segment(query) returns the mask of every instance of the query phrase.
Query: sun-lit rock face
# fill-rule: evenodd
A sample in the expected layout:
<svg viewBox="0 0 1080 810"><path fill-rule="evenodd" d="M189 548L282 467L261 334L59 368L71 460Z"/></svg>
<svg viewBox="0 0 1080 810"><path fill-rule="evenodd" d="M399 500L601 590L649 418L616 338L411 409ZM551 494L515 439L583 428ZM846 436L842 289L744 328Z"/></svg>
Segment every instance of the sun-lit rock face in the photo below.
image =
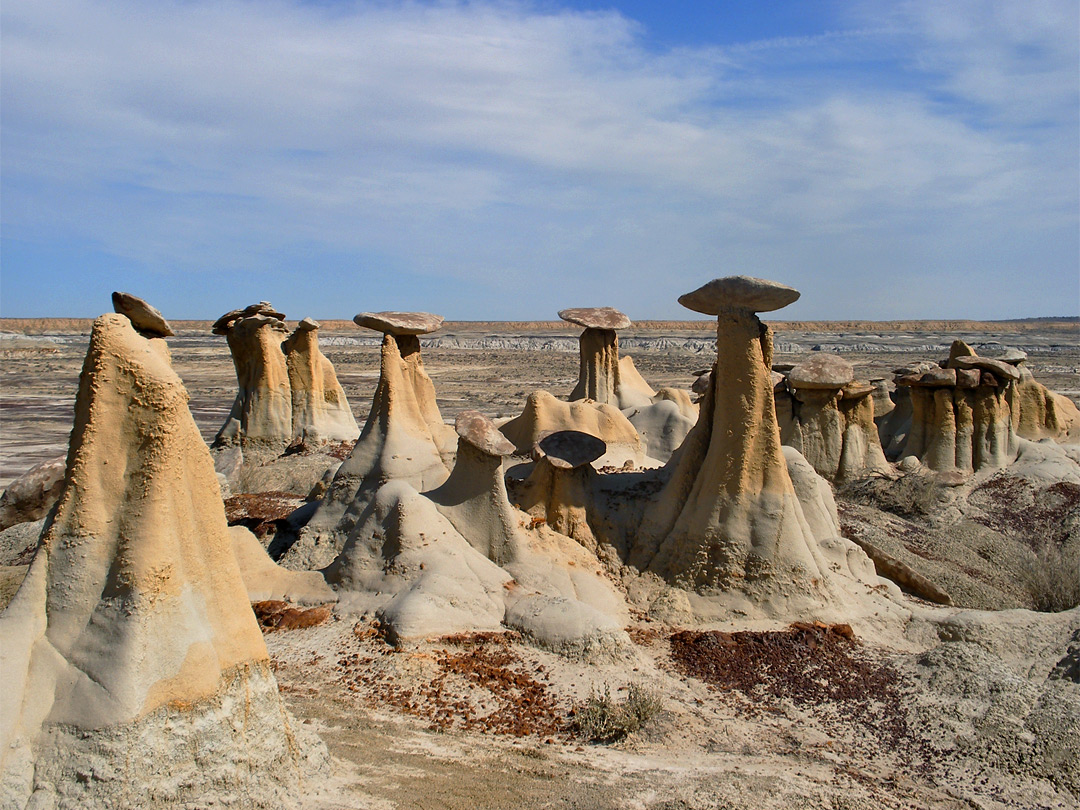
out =
<svg viewBox="0 0 1080 810"><path fill-rule="evenodd" d="M847 598L841 578L867 586L874 581L873 566L861 551L836 536L835 511L828 520L826 487L797 452L788 457L781 445L773 398L771 333L754 312L776 309L799 298L797 290L761 279L737 277L713 281L679 299L685 306L717 316L717 363L697 422L669 466L669 478L645 516L628 561L673 583L741 609L767 615L782 615L840 604ZM791 476L798 473L798 492Z"/></svg>
<svg viewBox="0 0 1080 810"><path fill-rule="evenodd" d="M971 363L980 359L967 354L954 345L949 367L919 366L899 370L894 380L897 386L908 389L911 406L911 423L898 456L917 459L927 468L940 472L968 473L1007 466L1017 454L1017 443L1009 401L1015 367L1005 373L984 371Z"/></svg>
<svg viewBox="0 0 1080 810"><path fill-rule="evenodd" d="M444 423L437 404L434 386L424 367L419 340L414 333L399 335L385 330L381 351L380 376L367 421L349 457L342 463L315 513L304 528L299 539L282 557L282 564L290 568L322 568L335 559L380 485L391 480L403 480L421 492L444 483L449 474L448 462L454 457L457 436L454 428ZM401 330L397 322L411 323L411 328L427 328L437 316L397 319L387 325L382 318L375 320L387 329ZM420 316L425 313L403 313Z"/></svg>
<svg viewBox="0 0 1080 810"><path fill-rule="evenodd" d="M306 317L282 345L285 355L292 400L292 442L300 442L309 446L331 441L350 441L356 438L360 431L350 408L343 389L337 379L333 365L320 351L318 341L318 323Z"/></svg>
<svg viewBox="0 0 1080 810"><path fill-rule="evenodd" d="M631 325L631 320L624 314L610 307L593 308L574 308L561 310L558 314L564 321L585 327L579 339L580 361L578 381L569 398L572 401L587 399L600 403L623 407L619 404L620 370L617 330Z"/></svg>
<svg viewBox="0 0 1080 810"><path fill-rule="evenodd" d="M838 355L816 354L792 367L785 376L778 373L774 393L782 443L798 450L820 475L831 481L842 482L871 473L883 473L889 470L874 419L874 385L854 380L854 371L850 363Z"/></svg>
<svg viewBox="0 0 1080 810"><path fill-rule="evenodd" d="M522 414L502 425L500 430L515 446L519 454L529 454L538 441L548 434L560 431L574 430L594 436L605 442L610 454L614 453L619 460L642 457L641 441L637 431L624 414L612 405L587 401L563 402L544 390L529 394Z"/></svg>
<svg viewBox="0 0 1080 810"><path fill-rule="evenodd" d="M326 576L339 592L341 612L375 612L391 637L397 639L511 627L550 648L585 657L621 655L630 647L622 628L627 618L626 604L605 575L597 558L579 543L535 520L509 502L501 462L514 448L487 418L476 412L464 412L455 423L459 440L454 469L442 485L424 493L404 479L388 480L375 487L338 556L326 570Z"/></svg>
<svg viewBox="0 0 1080 810"><path fill-rule="evenodd" d="M233 551L212 458L188 409L188 395L173 369L164 340L143 338L123 315L109 314L95 321L78 393L63 493L43 532L27 578L0 620L0 656L5 684L0 703L2 738L0 791L5 807L46 806L60 793L71 807L151 806L168 801L256 801L283 806L300 776L303 746L281 701ZM99 780L78 777L89 767L112 778ZM162 781L159 762L168 762L171 779Z"/></svg>
<svg viewBox="0 0 1080 810"><path fill-rule="evenodd" d="M238 392L230 413L214 440L214 447L240 446L245 452L275 454L284 450L292 438L292 399L288 368L281 344L288 334L280 313L274 312L268 303L262 302L245 310L229 312L214 324L214 333L226 335L237 376Z"/></svg>

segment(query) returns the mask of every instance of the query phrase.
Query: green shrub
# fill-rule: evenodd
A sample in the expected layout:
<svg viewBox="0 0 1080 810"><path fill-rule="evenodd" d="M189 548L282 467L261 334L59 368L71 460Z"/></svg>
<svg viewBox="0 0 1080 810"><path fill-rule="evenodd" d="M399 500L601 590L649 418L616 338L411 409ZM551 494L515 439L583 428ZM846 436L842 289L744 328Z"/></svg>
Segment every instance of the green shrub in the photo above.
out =
<svg viewBox="0 0 1080 810"><path fill-rule="evenodd" d="M590 742L604 744L616 742L639 730L650 722L662 709L662 700L658 692L637 684L630 684L626 698L620 702L611 697L610 686L605 686L602 694L594 690L583 704L576 706L573 715L572 726L575 733Z"/></svg>

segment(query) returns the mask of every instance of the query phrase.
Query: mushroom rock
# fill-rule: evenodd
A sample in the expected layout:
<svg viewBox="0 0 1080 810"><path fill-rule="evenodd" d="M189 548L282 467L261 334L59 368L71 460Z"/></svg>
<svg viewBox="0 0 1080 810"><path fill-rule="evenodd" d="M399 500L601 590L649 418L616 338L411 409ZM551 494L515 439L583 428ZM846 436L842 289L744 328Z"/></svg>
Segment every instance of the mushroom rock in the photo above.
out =
<svg viewBox="0 0 1080 810"><path fill-rule="evenodd" d="M120 292L112 292L112 300L114 311L127 317L138 332L147 337L169 337L175 334L171 327L158 310L142 299L128 293Z"/></svg>
<svg viewBox="0 0 1080 810"><path fill-rule="evenodd" d="M843 422L842 450L835 480L846 481L871 473L890 473L890 468L883 451L874 417L874 403L873 394L875 387L871 384L856 381L844 387L838 406Z"/></svg>
<svg viewBox="0 0 1080 810"><path fill-rule="evenodd" d="M838 355L826 354L816 354L806 360L795 365L787 375L789 386L796 390L838 390L854 380L853 367L848 361Z"/></svg>
<svg viewBox="0 0 1080 810"><path fill-rule="evenodd" d="M844 420L839 408L842 387L853 381L853 369L849 362L836 355L816 355L794 366L787 376L787 383L792 392L792 420L794 424L789 443L807 459L818 473L831 480L837 477L843 448Z"/></svg>
<svg viewBox="0 0 1080 810"><path fill-rule="evenodd" d="M694 590L717 605L757 615L806 615L806 611L830 611L849 598L850 589L877 584L871 563L853 544L839 537L831 521L817 520L818 530L831 536L817 538L802 504L827 512L823 481L806 466L797 471L804 498L798 496L776 422L770 368L772 356L772 334L754 312L775 310L797 299L800 293L790 287L759 279L736 277L715 280L679 299L686 307L717 316L717 362L713 384L701 405L701 416L667 469L667 481L646 512L629 552L629 564L658 574L678 586Z"/></svg>
<svg viewBox="0 0 1080 810"><path fill-rule="evenodd" d="M620 384L620 365L616 330L630 326L632 322L626 315L610 307L565 309L558 313L561 319L586 328L579 338L580 362L578 382L569 398L573 401L588 399L604 404L619 405L618 395Z"/></svg>
<svg viewBox="0 0 1080 810"><path fill-rule="evenodd" d="M507 496L502 464L503 458L516 452L514 446L498 429L491 420L479 412L471 410L460 413L455 422L455 429L459 438L455 464L448 479L428 496L472 546L489 559L500 565L512 559L512 552L508 547L514 540L520 524L520 517L512 507Z"/></svg>
<svg viewBox="0 0 1080 810"><path fill-rule="evenodd" d="M370 326L377 323L385 332L381 349L380 376L366 423L350 455L340 466L324 496L297 540L282 557L281 564L289 568L321 568L333 561L369 505L376 490L388 480L405 480L418 492L440 486L450 474L445 460L453 456L453 445L446 434L456 437L454 429L443 422L436 400L434 386L423 365L419 341L411 330L430 330L437 328L442 318L424 313L362 313L353 320ZM399 335L389 329L407 332Z"/></svg>
<svg viewBox="0 0 1080 810"><path fill-rule="evenodd" d="M528 479L523 483L520 501L522 509L532 516L542 519L552 529L577 541L594 553L598 550L598 542L588 522L588 515L591 510L595 481L598 476L591 463L606 454L606 444L597 437L578 431L569 430L554 432L543 438L537 444L539 459Z"/></svg>
<svg viewBox="0 0 1080 810"><path fill-rule="evenodd" d="M239 445L243 451L267 452L277 456L292 439L292 399L287 364L281 345L288 332L282 320L266 301L241 311L235 311L224 316L214 324L214 333L226 335L238 380L238 393L228 417L215 438L213 448L219 448Z"/></svg>
<svg viewBox="0 0 1080 810"><path fill-rule="evenodd" d="M788 374L787 385L793 389L791 398L777 398L777 417L780 425L782 442L797 449L819 474L832 481L850 480L870 472L886 472L889 468L882 449L874 417L873 384L853 380L853 369L849 362L835 355L817 355L794 366Z"/></svg>
<svg viewBox="0 0 1080 810"><path fill-rule="evenodd" d="M971 387L973 381L965 371L981 367L975 363L987 359L953 352L949 368L919 366L899 370L895 381L900 392L902 386L908 388L911 404L911 424L899 454L903 458L914 457L931 470L965 474L984 469L1004 467L1016 456L1017 444L1008 398L1011 385L981 372L977 387Z"/></svg>
<svg viewBox="0 0 1080 810"><path fill-rule="evenodd" d="M604 460L613 464L622 464L626 459L642 460L643 452L640 437L635 427L621 411L611 405L582 400L567 403L557 399L547 391L538 390L529 395L522 414L501 425L500 430L514 445L518 454L529 454L543 436L559 431L574 430L600 438L609 448Z"/></svg>
<svg viewBox="0 0 1080 810"><path fill-rule="evenodd" d="M211 327L212 333L216 335L227 335L230 328L240 319L260 315L278 320L284 320L284 314L276 311L270 302L263 301L248 306L243 309L233 310L220 317Z"/></svg>
<svg viewBox="0 0 1080 810"><path fill-rule="evenodd" d="M44 527L27 578L0 620L0 666L6 679L0 705L0 790L5 806L28 807L62 806L96 808L216 802L276 806L294 804L300 779L318 771L326 761L325 749L292 721L283 705L231 546L226 518L210 454L188 409L187 391L171 366L164 340L141 337L126 316L108 313L95 321L80 381L63 494Z"/></svg>
<svg viewBox="0 0 1080 810"><path fill-rule="evenodd" d="M317 605L337 601L337 596L327 583L321 573L314 571L293 571L281 567L273 561L255 535L244 526L230 526L229 533L233 552L250 602L280 600L306 605Z"/></svg>
<svg viewBox="0 0 1080 810"><path fill-rule="evenodd" d="M292 399L292 441L309 445L335 441L352 441L360 432L343 390L337 379L333 364L321 353L318 343L318 323L306 317L282 345L285 354Z"/></svg>

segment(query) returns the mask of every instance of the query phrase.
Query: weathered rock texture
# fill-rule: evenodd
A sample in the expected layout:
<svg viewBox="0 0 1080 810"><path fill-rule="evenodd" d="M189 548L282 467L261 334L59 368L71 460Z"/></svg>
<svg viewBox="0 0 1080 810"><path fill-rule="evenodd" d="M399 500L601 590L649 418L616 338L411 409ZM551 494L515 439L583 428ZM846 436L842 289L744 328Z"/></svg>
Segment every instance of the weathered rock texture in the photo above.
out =
<svg viewBox="0 0 1080 810"><path fill-rule="evenodd" d="M465 412L456 424L459 441L455 470L440 487L422 494L403 479L387 481L377 488L339 555L325 573L339 591L342 611L375 612L394 639L469 631L493 630L505 625L519 630L545 646L575 655L590 657L620 654L629 644L621 628L626 620L626 607L594 556L571 539L531 520L508 501L501 465L502 456L514 450L489 421L477 412Z"/></svg>
<svg viewBox="0 0 1080 810"><path fill-rule="evenodd" d="M911 404L911 423L900 454L901 458L914 457L931 470L965 474L980 470L1005 467L1016 455L1017 445L1008 392L1012 382L1002 376L978 370L932 367L902 370L895 380L897 386L908 387ZM961 360L970 358L966 355L957 355Z"/></svg>
<svg viewBox="0 0 1080 810"><path fill-rule="evenodd" d="M842 482L870 473L887 473L889 466L882 449L874 416L873 385L855 382L851 365L841 357L833 355L816 355L791 369L786 379L787 391L776 392L776 405L782 443L795 448L807 459L818 473L831 481Z"/></svg>
<svg viewBox="0 0 1080 810"><path fill-rule="evenodd" d="M679 300L686 306L717 316L718 358L712 385L701 404L701 417L672 461L668 481L650 509L630 554L630 562L675 584L718 599L740 610L782 615L840 603L846 599L840 575L867 586L876 582L872 563L852 543L840 539L830 493L797 452L785 458L775 414L771 376L772 336L753 311L775 309L796 299L799 293L789 287L761 280L737 277L716 280ZM797 472L798 488L792 477Z"/></svg>
<svg viewBox="0 0 1080 810"><path fill-rule="evenodd" d="M335 558L380 486L389 480L403 480L419 491L443 484L449 474L447 463L453 458L456 436L453 428L445 424L439 411L433 383L424 368L418 338L413 334L398 335L386 333L382 342L380 375L367 422L349 457L342 463L315 513L304 528L299 539L283 557L282 564L290 568L322 568Z"/></svg>
<svg viewBox="0 0 1080 810"><path fill-rule="evenodd" d="M639 457L642 451L639 435L634 426L621 411L611 405L585 401L563 402L545 391L536 391L528 396L523 414L503 424L500 430L514 445L519 454L529 454L538 441L548 434L560 431L574 430L594 436L605 442L609 451L622 453L626 458Z"/></svg>
<svg viewBox="0 0 1080 810"><path fill-rule="evenodd" d="M291 441L310 445L333 441L349 441L356 438L360 431L331 362L321 353L318 343L318 323L306 317L283 343L291 392L292 414Z"/></svg>
<svg viewBox="0 0 1080 810"><path fill-rule="evenodd" d="M580 358L579 379L570 397L571 401L590 399L596 402L618 406L618 395L620 384L620 369L617 330L631 325L630 318L610 307L602 308L569 309L558 312L561 319L586 327L579 339Z"/></svg>
<svg viewBox="0 0 1080 810"><path fill-rule="evenodd" d="M212 461L188 408L186 390L172 368L165 342L140 336L123 315L105 315L96 320L80 382L63 494L44 530L27 578L0 620L0 659L6 685L0 698L0 804L6 807L166 807L219 802L266 808L287 805L305 770L317 769L317 762L303 762L303 747L280 698L234 556Z"/></svg>
<svg viewBox="0 0 1080 810"><path fill-rule="evenodd" d="M1014 431L1022 438L1033 440L1049 438L1059 442L1075 443L1080 441L1080 410L1071 399L1051 391L1035 380L1029 369L1021 365L1018 370L1020 376L1009 391L1009 401L1012 409Z"/></svg>
<svg viewBox="0 0 1080 810"><path fill-rule="evenodd" d="M230 318L230 312L215 324L215 331L226 335L237 376L238 392L230 413L214 440L214 447L238 445L245 451L266 452L275 455L283 451L292 439L292 398L287 364L281 344L289 332L280 318L259 313Z"/></svg>

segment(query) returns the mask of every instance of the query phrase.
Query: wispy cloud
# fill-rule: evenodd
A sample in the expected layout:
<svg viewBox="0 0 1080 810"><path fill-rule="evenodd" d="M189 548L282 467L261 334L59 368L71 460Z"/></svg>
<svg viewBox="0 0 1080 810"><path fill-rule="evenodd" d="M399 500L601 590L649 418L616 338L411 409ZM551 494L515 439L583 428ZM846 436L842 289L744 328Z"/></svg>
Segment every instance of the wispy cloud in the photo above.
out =
<svg viewBox="0 0 1080 810"><path fill-rule="evenodd" d="M511 3L386 3L323 7L288 3L8 0L2 10L4 239L33 243L74 241L159 275L185 314L203 314L208 277L245 273L245 291L327 317L365 308L430 308L455 317L543 317L568 304L614 304L638 316L680 316L676 295L716 275L739 272L776 277L806 291L790 314L803 317L1006 316L1075 309L1077 264L1076 24L1074 3L1040 3L1025 20L1004 3L867 5L822 36L656 53L643 46L640 26L616 13L584 14ZM327 258L341 267L356 266L353 291L315 283ZM6 261L4 314L13 314L30 285L13 286ZM373 282L379 266L417 282L396 288Z"/></svg>

